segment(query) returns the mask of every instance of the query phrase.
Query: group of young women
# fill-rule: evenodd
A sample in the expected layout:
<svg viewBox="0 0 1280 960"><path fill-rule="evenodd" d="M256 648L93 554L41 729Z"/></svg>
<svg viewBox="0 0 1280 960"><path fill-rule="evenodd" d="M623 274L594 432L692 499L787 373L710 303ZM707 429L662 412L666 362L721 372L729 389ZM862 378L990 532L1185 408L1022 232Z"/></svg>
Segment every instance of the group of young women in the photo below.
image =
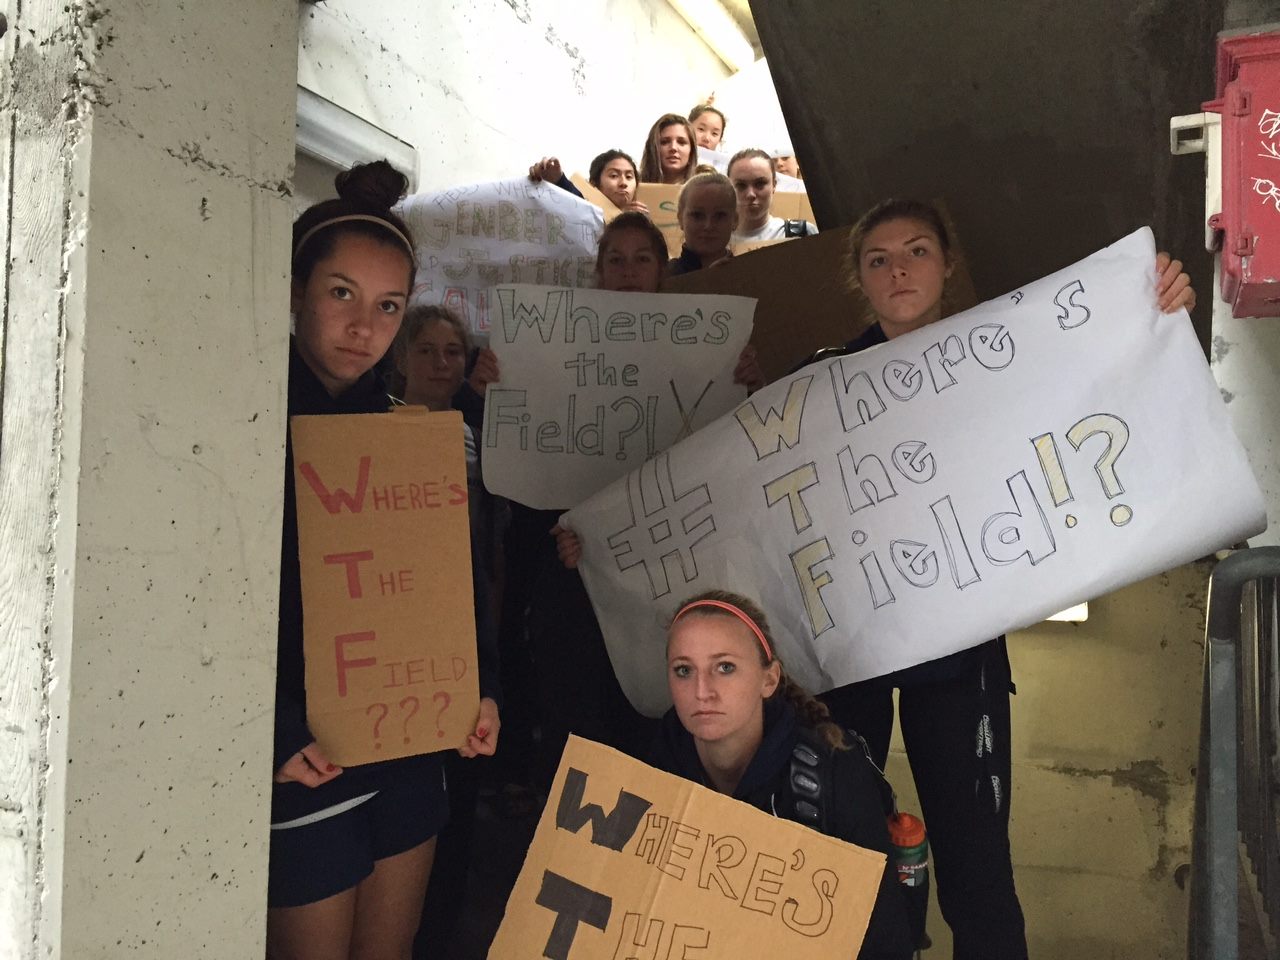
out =
<svg viewBox="0 0 1280 960"><path fill-rule="evenodd" d="M844 839L887 852L889 845L879 787L893 721L892 690L899 688L904 738L932 843L939 904L953 932L956 959L1026 957L1025 931L1013 881L1008 836L1010 793L1008 698L1013 688L1003 639L889 676L838 689L815 701L785 677L763 612L747 597L712 590L690 599L673 617L666 638L666 674L674 705L651 746L636 735L644 729L621 695L575 566L582 553L576 534L554 527L556 514L512 506L502 629L528 633L533 663L503 670L508 686L528 685L532 671L544 744L554 753L570 731L621 745L657 765L781 816L804 820L788 797L789 761L800 744L823 755L831 772L825 815L816 826ZM328 759L307 728L302 653L302 611L291 447L286 447L267 954L273 958L410 958L438 834L448 817L450 783L440 753L342 770ZM401 176L381 161L338 177L339 198L308 208L294 226L288 413L320 415L385 411L392 401L374 367L390 350L396 375L391 393L400 401L443 410L469 393L474 405L500 376L495 356L481 352L465 385L468 332L446 309L408 307L415 266L413 238L392 209L406 186ZM865 294L874 322L844 349L863 350L941 319L944 286L955 265L945 222L929 205L895 199L870 210L851 234L852 282ZM721 258L745 193L758 210L767 157L749 150L730 164L730 176L695 174L697 136L686 118L658 123L648 175L686 174L680 205L689 257L704 266ZM668 271L665 240L643 210L631 208L608 223L599 241L596 284L618 292L657 293ZM477 514L472 530L481 708L458 761L496 752L500 722L496 631L488 616L492 558ZM861 957L909 957L914 945L894 877L886 872ZM592 164L592 183L630 204L641 172L618 150ZM1161 306L1171 311L1195 302L1182 264L1160 255L1152 288ZM734 377L752 389L764 383L753 351L746 349ZM974 732L985 717L991 744L975 757ZM526 564L513 580L510 561L513 550ZM559 180L545 160L540 175Z"/></svg>
<svg viewBox="0 0 1280 960"><path fill-rule="evenodd" d="M710 166L698 163L698 148L718 149L727 122L723 113L709 104L700 104L686 117L674 113L661 115L648 132L639 167L623 150L612 149L599 154L589 166L589 182L620 210L650 214L648 207L636 198L639 183L659 183L682 187L677 204L677 218L685 239L680 256L671 259L667 268L670 275L681 275L732 257L731 246L814 235L819 230L811 221L789 220L772 215L772 202L782 161L759 147L740 150L731 157L723 175ZM534 181L545 180L580 196L580 192L564 172L558 158L549 155L530 166L529 175ZM787 157L793 170L795 158Z"/></svg>

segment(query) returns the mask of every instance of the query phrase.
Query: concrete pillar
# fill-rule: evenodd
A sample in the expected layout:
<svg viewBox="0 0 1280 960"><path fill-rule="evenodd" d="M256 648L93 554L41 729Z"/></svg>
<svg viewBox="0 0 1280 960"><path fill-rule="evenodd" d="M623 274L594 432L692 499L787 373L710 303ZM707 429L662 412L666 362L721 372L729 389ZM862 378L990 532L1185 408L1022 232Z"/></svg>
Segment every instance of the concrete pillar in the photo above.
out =
<svg viewBox="0 0 1280 960"><path fill-rule="evenodd" d="M157 3L144 0L26 0L6 5L0 175L7 212L0 222L4 250L0 428L0 948L4 957L250 957L262 955L282 464L293 117L296 68L296 7L284 2Z"/></svg>

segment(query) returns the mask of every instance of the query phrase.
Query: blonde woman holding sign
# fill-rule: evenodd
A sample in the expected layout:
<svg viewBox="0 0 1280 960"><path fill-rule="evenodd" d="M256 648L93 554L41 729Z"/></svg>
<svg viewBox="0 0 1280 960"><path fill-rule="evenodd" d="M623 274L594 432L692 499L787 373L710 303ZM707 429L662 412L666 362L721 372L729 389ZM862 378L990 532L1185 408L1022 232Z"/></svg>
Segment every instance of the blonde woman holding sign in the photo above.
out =
<svg viewBox="0 0 1280 960"><path fill-rule="evenodd" d="M303 617L291 441L287 440L282 545L268 901L267 955L274 960L337 960L409 957L434 852L434 837L448 816L440 753L342 769L327 758L308 727L303 652ZM396 336L412 286L414 270L413 244L407 227L390 209L406 188L406 179L383 160L340 174L335 183L340 197L308 208L293 226L292 303L296 324L289 355L288 414L327 415L384 412L389 404L374 368ZM481 708L475 729L460 752L469 756L494 753L499 726L493 649L480 643Z"/></svg>

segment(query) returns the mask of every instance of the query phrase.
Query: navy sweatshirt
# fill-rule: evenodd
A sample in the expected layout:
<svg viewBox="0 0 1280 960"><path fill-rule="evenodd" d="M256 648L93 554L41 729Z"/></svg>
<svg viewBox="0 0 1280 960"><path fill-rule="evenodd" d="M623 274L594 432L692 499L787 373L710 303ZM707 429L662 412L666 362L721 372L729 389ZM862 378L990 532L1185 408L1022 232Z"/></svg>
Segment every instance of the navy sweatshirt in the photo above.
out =
<svg viewBox="0 0 1280 960"><path fill-rule="evenodd" d="M880 792L881 775L864 752L857 748L830 753L832 797L827 798L830 836L889 855L890 849L886 817ZM794 820L788 784L792 752L800 740L800 722L791 703L777 696L765 702L764 737L732 796L765 812ZM862 960L907 960L913 952L905 904L891 859L886 864L867 933L858 957ZM661 736L650 762L656 767L715 790L697 754L695 742L672 708L663 718Z"/></svg>
<svg viewBox="0 0 1280 960"><path fill-rule="evenodd" d="M303 619L298 544L298 535L291 435L287 436L281 561L273 771L315 739L307 726L303 645ZM439 776L443 754L430 754L346 768L341 775L316 789L294 782L273 785L272 822L292 820L395 783L404 784ZM331 415L387 412L390 403L375 372L371 371L340 396L332 398L298 353L291 341L288 392L288 415ZM475 599L480 696L499 699L496 633L486 598L477 592ZM476 569L479 553L472 544L473 583L478 592L487 581Z"/></svg>

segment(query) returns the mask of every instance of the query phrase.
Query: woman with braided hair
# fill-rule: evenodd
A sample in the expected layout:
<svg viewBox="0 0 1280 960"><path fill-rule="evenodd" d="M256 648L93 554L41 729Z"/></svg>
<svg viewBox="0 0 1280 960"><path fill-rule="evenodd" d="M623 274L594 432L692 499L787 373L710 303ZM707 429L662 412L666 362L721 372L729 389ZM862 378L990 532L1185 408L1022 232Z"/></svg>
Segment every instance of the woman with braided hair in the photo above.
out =
<svg viewBox="0 0 1280 960"><path fill-rule="evenodd" d="M802 822L836 838L889 854L882 772L873 765L859 739L832 722L825 706L808 695L782 671L764 613L749 599L726 591L710 591L687 600L673 617L667 635L667 678L674 706L663 719L661 740L652 760L654 765L778 816ZM887 862L860 956L864 960L910 957L913 948L905 903L891 863ZM827 775L821 777L829 794L804 807L791 791L791 764L798 747L817 755Z"/></svg>

